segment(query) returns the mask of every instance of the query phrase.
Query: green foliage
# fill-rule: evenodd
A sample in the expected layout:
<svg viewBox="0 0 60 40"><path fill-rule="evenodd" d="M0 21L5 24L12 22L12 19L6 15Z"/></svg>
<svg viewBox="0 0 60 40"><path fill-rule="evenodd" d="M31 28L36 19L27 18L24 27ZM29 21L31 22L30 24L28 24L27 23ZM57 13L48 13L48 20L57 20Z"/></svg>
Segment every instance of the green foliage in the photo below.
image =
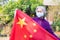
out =
<svg viewBox="0 0 60 40"><path fill-rule="evenodd" d="M0 21L1 19L0 23L5 24L7 24L12 21L14 16L14 12L16 8L21 9L25 12L26 8L30 5L31 5L31 11L35 11L35 9L38 5L42 5L42 0L23 0L13 1L11 0L3 6L0 6L0 14L2 14L2 16L0 16Z"/></svg>
<svg viewBox="0 0 60 40"><path fill-rule="evenodd" d="M59 29L58 29L60 32L60 18L59 14L55 16L55 20L52 25L54 27L52 28L57 28L57 25Z"/></svg>
<svg viewBox="0 0 60 40"><path fill-rule="evenodd" d="M60 26L60 19L56 21L54 21L53 25L56 26Z"/></svg>

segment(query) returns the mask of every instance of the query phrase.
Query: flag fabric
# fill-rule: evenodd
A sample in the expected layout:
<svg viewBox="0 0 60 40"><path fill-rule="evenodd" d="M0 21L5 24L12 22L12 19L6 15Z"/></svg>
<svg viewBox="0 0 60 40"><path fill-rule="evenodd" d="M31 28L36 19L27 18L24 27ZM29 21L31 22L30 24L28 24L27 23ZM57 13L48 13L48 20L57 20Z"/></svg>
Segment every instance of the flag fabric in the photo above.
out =
<svg viewBox="0 0 60 40"><path fill-rule="evenodd" d="M44 29L37 23L30 17L25 13L20 10L17 9L16 12L14 19L14 21L13 26L11 31L10 40L59 40L47 31Z"/></svg>

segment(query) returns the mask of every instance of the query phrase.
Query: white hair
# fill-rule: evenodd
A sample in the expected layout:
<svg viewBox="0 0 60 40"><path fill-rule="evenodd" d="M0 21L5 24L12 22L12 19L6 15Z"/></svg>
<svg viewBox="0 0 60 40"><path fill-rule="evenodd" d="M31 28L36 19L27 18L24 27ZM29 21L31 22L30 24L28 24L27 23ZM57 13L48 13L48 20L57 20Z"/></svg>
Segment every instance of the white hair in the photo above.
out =
<svg viewBox="0 0 60 40"><path fill-rule="evenodd" d="M37 13L37 9L42 9L45 14L46 12L46 7L44 6L38 6L36 7L36 11Z"/></svg>

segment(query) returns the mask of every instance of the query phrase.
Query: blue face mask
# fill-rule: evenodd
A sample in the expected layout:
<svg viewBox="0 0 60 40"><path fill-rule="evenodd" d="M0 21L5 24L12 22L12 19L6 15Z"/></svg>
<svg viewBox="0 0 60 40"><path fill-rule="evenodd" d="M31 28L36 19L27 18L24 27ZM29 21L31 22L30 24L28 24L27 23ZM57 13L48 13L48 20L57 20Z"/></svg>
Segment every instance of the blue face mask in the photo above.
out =
<svg viewBox="0 0 60 40"><path fill-rule="evenodd" d="M36 12L36 16L39 17L40 17L44 16L44 13L42 12Z"/></svg>

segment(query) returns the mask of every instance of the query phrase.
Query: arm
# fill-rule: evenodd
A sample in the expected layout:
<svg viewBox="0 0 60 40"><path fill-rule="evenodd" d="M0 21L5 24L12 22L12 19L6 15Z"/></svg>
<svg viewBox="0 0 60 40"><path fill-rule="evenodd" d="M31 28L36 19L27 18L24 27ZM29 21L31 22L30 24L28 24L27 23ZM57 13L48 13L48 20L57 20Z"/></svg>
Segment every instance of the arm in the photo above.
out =
<svg viewBox="0 0 60 40"><path fill-rule="evenodd" d="M54 32L51 27L49 23L47 21L47 27L49 28L45 29L50 33L56 37L60 40L54 33Z"/></svg>

